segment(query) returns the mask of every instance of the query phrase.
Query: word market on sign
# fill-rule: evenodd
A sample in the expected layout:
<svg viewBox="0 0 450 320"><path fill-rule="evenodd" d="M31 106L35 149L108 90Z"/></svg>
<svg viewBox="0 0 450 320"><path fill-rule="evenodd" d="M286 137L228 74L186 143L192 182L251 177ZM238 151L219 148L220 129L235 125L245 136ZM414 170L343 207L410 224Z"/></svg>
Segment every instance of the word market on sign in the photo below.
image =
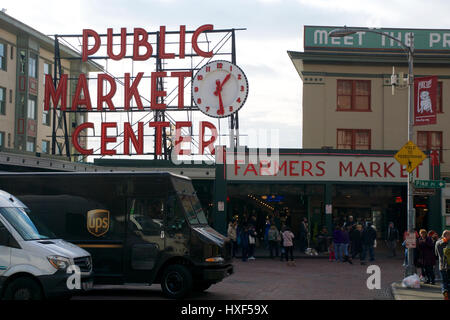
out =
<svg viewBox="0 0 450 320"><path fill-rule="evenodd" d="M145 61L155 56L152 44L148 41L149 33L141 28L134 28L133 33L128 35L126 28L121 28L120 35L114 34L112 28L108 28L106 36L106 49L108 58L116 61L126 58L130 58L136 61ZM178 78L178 109L184 109L184 91L186 78L192 78L192 72L180 70L175 72L158 71L150 73L151 84L150 89L150 106L149 111L166 110L167 106L163 101L167 95L166 91L158 90L158 82L163 81L165 77ZM45 77L44 111L48 111L52 105L55 110L67 111L68 106L68 84L69 78L67 74L62 74L55 86L52 75L48 74ZM117 92L117 86L115 78L106 73L99 73L97 77L97 88L96 107L97 111L102 111L105 104L110 111L117 111L113 99ZM138 72L135 77L131 77L130 73L124 73L123 96L123 111L133 111L131 104L133 97L138 110L144 110L138 85L144 76L144 72ZM157 56L162 59L186 59L186 28L183 24L177 32L171 32L179 35L179 43L178 52L166 52L166 27L161 25L158 36ZM71 111L93 112L93 102L91 98L87 77L84 73L80 73L71 103ZM138 155L144 154L144 122L137 123L137 134L129 122L124 122L123 154L129 154L130 140ZM96 31L84 28L82 36L82 61L86 61L98 51L102 45L102 39L106 35L99 35ZM211 122L201 121L199 127L199 154L203 155L206 148L213 154L215 150L213 145L217 137L217 130ZM119 127L116 122L103 122L101 126L101 155L116 155L116 150L107 148L107 143L117 142L117 136L108 136L107 130ZM192 50L198 56L208 58L213 56L213 51L203 51L198 44L198 38L203 32L215 30L212 24L199 26L192 34L191 41ZM181 136L181 128L192 128L192 122L188 121L176 122L176 132L175 149L178 155L190 155L190 150L181 148L181 143L190 141L191 137ZM94 155L94 150L83 148L78 141L81 131L94 128L94 124L90 121L79 125L72 134L72 144L79 153L85 155ZM162 129L171 126L169 122L149 122L149 126L155 128L156 139L155 154L162 155ZM113 39L116 35L120 37L120 53L113 53ZM127 36L133 37L132 50L132 55L127 57L127 48L131 47L127 42ZM210 129L211 139L204 140L206 128ZM107 93L104 88L108 88Z"/></svg>

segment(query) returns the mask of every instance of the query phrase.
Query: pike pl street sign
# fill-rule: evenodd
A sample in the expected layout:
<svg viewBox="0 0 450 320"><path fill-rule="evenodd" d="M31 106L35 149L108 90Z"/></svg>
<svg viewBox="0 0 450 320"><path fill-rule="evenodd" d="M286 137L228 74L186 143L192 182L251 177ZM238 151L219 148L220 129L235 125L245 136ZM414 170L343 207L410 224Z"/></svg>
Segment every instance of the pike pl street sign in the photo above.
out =
<svg viewBox="0 0 450 320"><path fill-rule="evenodd" d="M439 180L415 180L414 182L414 186L417 188L429 188L433 189L444 188L446 185L445 181Z"/></svg>

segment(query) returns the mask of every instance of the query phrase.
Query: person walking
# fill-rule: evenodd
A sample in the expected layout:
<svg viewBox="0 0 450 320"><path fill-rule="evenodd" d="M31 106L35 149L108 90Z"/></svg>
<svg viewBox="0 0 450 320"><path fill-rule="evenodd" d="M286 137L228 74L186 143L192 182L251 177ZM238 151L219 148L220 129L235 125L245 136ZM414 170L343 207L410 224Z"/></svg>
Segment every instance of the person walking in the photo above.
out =
<svg viewBox="0 0 450 320"><path fill-rule="evenodd" d="M270 253L270 258L274 260L274 252L276 257L280 256L279 255L279 243L281 239L280 233L279 232L275 225L271 225L267 235Z"/></svg>
<svg viewBox="0 0 450 320"><path fill-rule="evenodd" d="M350 234L351 250L351 255L352 259L356 258L356 256L361 256L362 250L362 229L363 231L362 225L358 224L351 232Z"/></svg>
<svg viewBox="0 0 450 320"><path fill-rule="evenodd" d="M283 242L283 246L285 250L285 255L288 267L289 266L295 266L293 255L293 244L294 234L291 232L289 227L286 227L284 231L282 233ZM291 260L290 262L289 260L289 255Z"/></svg>
<svg viewBox="0 0 450 320"><path fill-rule="evenodd" d="M438 281L440 281L440 274L439 270L438 257L436 254L435 250L433 249L433 251L435 258L435 263L433 269L434 269L435 279ZM436 248L435 247L436 243L439 239L440 238L438 234L438 233L433 230L431 230L428 232L428 236L433 240L433 248Z"/></svg>
<svg viewBox="0 0 450 320"><path fill-rule="evenodd" d="M266 249L269 248L268 232L269 232L271 225L271 217L268 216L266 219L265 225L264 228L264 245Z"/></svg>
<svg viewBox="0 0 450 320"><path fill-rule="evenodd" d="M299 242L300 252L305 253L306 250L308 245L308 231L307 218L303 218L303 219L300 224L299 237Z"/></svg>
<svg viewBox="0 0 450 320"><path fill-rule="evenodd" d="M387 247L391 250L391 254L392 253L390 257L395 257L396 255L396 250L397 244L399 240L399 233L397 229L395 227L393 222L390 222L389 225L386 236Z"/></svg>
<svg viewBox="0 0 450 320"><path fill-rule="evenodd" d="M236 257L237 249L237 222L235 221L233 221L229 223L227 233L228 238L231 240L232 250L232 257L234 258Z"/></svg>
<svg viewBox="0 0 450 320"><path fill-rule="evenodd" d="M318 253L327 252L327 251L329 247L329 240L330 238L327 227L323 226L321 231L320 232L317 237L317 245L316 249Z"/></svg>
<svg viewBox="0 0 450 320"><path fill-rule="evenodd" d="M242 251L242 261L245 262L248 260L249 248L249 238L248 225L244 225L240 232L239 233L240 240L240 244Z"/></svg>
<svg viewBox="0 0 450 320"><path fill-rule="evenodd" d="M450 261L450 230L445 230L442 235L441 239L437 240L435 247L435 251L439 261L439 268L441 275L442 282L441 283L441 291L444 297L444 300L449 300L449 294L448 296L449 286L449 282L450 270L449 265Z"/></svg>
<svg viewBox="0 0 450 320"><path fill-rule="evenodd" d="M333 243L335 258L337 262L343 262L343 255L342 257L343 249L343 238L342 227L338 224L333 232Z"/></svg>
<svg viewBox="0 0 450 320"><path fill-rule="evenodd" d="M417 266L421 268L422 274L426 279L425 283L430 284L428 283L435 284L435 279L434 272L433 268L435 264L435 259L433 241L427 234L427 232L424 228L419 231L420 236L417 240L418 257L417 258Z"/></svg>
<svg viewBox="0 0 450 320"><path fill-rule="evenodd" d="M349 254L350 240L349 231L350 231L352 227L350 226L348 227L343 227L342 230L342 239L343 241L341 245L342 247L342 252L343 262L349 262L351 265L352 263L352 259L350 255Z"/></svg>
<svg viewBox="0 0 450 320"><path fill-rule="evenodd" d="M362 252L360 257L360 261L361 265L365 265L366 263L365 261L367 253L369 253L370 260L371 262L375 260L374 253L374 249L376 238L376 232L371 223L369 222L368 222L362 232Z"/></svg>
<svg viewBox="0 0 450 320"><path fill-rule="evenodd" d="M250 224L250 225L248 229L249 247L248 253L249 257L248 260L255 260L254 253L256 245L256 243L257 233L253 224Z"/></svg>

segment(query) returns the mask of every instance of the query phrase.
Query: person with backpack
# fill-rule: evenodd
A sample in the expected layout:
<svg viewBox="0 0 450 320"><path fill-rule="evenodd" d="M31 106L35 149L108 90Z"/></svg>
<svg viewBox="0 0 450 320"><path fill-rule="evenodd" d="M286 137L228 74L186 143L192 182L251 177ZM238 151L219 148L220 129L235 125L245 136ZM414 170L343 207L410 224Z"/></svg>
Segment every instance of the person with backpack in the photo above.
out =
<svg viewBox="0 0 450 320"><path fill-rule="evenodd" d="M271 259L275 258L274 257L274 252L276 257L280 256L279 255L279 252L278 245L281 239L280 234L278 230L275 225L271 225L267 235Z"/></svg>
<svg viewBox="0 0 450 320"><path fill-rule="evenodd" d="M449 269L450 261L450 230L445 230L442 235L441 239L436 242L435 249L436 254L439 260L439 268L441 275L442 282L441 285L441 291L444 297L444 300L449 300L448 292L449 290L449 285L450 267Z"/></svg>
<svg viewBox="0 0 450 320"><path fill-rule="evenodd" d="M375 260L374 253L374 248L376 240L376 230L371 226L373 225L369 222L368 222L363 230L362 235L362 252L360 256L361 265L365 265L366 254L369 253L370 258L370 262Z"/></svg>

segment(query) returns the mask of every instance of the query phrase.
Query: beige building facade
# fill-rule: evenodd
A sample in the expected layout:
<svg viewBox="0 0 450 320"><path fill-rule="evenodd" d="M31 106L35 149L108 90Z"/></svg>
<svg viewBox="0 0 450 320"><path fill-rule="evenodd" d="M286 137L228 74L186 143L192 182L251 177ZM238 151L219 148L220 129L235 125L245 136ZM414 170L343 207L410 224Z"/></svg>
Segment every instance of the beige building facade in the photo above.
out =
<svg viewBox="0 0 450 320"><path fill-rule="evenodd" d="M405 79L408 71L407 55L396 43L381 35L362 32L342 38L331 38L327 34L336 27L304 26L304 52L289 51L288 53L303 82L303 126L302 145L305 149L316 148L362 150L399 150L408 140L407 128L408 124L408 91L406 83L397 83L393 94L391 82L394 67L398 78L403 72ZM414 126L414 141L423 151L440 150L441 177L450 177L450 100L447 95L450 90L450 42L445 40L450 38L450 30L394 29L380 29L404 42L408 39L407 34L413 32L415 41L414 64L414 77L438 75L438 104L437 125Z"/></svg>
<svg viewBox="0 0 450 320"><path fill-rule="evenodd" d="M52 154L52 127L56 127L55 155L66 156L66 151L64 135L64 118L62 113L58 110L53 123L53 110L44 112L45 74L54 74L54 39L47 36L0 11L0 151L45 155ZM69 75L69 79L76 79L80 73L87 73L91 71L100 71L100 66L92 63L82 63L77 59L81 55L64 45L60 45L61 65L62 72ZM87 121L87 113L65 113L69 143L72 130L80 123ZM68 92L68 101L71 101L76 81L69 81ZM80 138L80 145L86 145L86 141ZM69 146L71 155L75 153L73 148ZM71 157L72 161L82 159L77 157Z"/></svg>

